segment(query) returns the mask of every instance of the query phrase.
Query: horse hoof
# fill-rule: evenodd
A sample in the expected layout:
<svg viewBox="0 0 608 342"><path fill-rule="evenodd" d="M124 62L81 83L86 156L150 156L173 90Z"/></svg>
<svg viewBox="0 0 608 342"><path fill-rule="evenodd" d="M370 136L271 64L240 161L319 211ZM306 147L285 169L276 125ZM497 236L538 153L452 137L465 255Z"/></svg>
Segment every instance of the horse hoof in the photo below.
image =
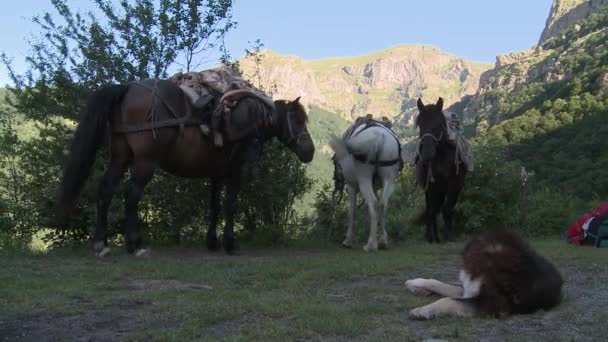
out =
<svg viewBox="0 0 608 342"><path fill-rule="evenodd" d="M226 251L227 255L232 256L237 256L241 255L240 251L238 249L234 249L230 251Z"/></svg>
<svg viewBox="0 0 608 342"><path fill-rule="evenodd" d="M223 246L226 253L230 255L236 255L236 253L239 249L238 245L234 239L226 240L226 238L223 242Z"/></svg>
<svg viewBox="0 0 608 342"><path fill-rule="evenodd" d="M387 250L388 248L388 242L380 242L378 245L378 249L383 250Z"/></svg>
<svg viewBox="0 0 608 342"><path fill-rule="evenodd" d="M106 245L104 241L98 241L93 244L93 248L95 255L99 257L103 257L109 254L110 252L110 248Z"/></svg>
<svg viewBox="0 0 608 342"><path fill-rule="evenodd" d="M363 249L366 252L376 252L378 250L378 246L371 246L368 244L364 246Z"/></svg>
<svg viewBox="0 0 608 342"><path fill-rule="evenodd" d="M148 249L139 249L134 252L134 256L137 257L147 257L151 254L150 253Z"/></svg>
<svg viewBox="0 0 608 342"><path fill-rule="evenodd" d="M341 245L343 248L352 249L352 242L346 240L344 241L343 241Z"/></svg>
<svg viewBox="0 0 608 342"><path fill-rule="evenodd" d="M97 257L102 258L110 254L111 250L109 247L105 246L100 251L95 254Z"/></svg>
<svg viewBox="0 0 608 342"><path fill-rule="evenodd" d="M221 244L219 240L216 238L214 239L208 239L207 242L207 249L210 251L217 251L221 248Z"/></svg>

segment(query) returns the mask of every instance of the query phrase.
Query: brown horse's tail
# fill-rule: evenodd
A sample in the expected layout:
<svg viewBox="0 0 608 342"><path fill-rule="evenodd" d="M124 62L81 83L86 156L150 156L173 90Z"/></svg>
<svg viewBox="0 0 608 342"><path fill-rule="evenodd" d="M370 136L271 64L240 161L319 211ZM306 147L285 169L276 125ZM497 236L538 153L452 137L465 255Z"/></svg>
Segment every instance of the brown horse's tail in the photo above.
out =
<svg viewBox="0 0 608 342"><path fill-rule="evenodd" d="M127 89L127 85L111 85L97 91L90 96L85 109L81 114L81 118L69 148L68 155L64 168L56 204L57 224L64 225L80 193L93 165L97 151L103 143L107 133L112 111L121 100Z"/></svg>

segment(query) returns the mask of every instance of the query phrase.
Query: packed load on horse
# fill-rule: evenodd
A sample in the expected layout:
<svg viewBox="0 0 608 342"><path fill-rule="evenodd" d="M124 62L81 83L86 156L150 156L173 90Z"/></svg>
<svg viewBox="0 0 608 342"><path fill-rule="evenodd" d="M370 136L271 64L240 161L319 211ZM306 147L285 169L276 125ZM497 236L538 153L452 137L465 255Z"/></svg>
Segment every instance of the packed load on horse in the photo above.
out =
<svg viewBox="0 0 608 342"><path fill-rule="evenodd" d="M352 133L352 131L361 125L374 125L379 124L383 125L388 128L392 129L392 122L384 115L380 120L374 119L373 114L369 113L365 116L361 116L356 118L354 124L349 127L343 134L342 138L345 139Z"/></svg>
<svg viewBox="0 0 608 342"><path fill-rule="evenodd" d="M180 86L189 97L196 108L200 110L202 115L206 115L211 127L201 124L201 130L206 134L212 133L215 146L223 146L225 139L232 140L238 140L241 136L249 134L254 127L253 123L247 127L239 127L239 129L229 129L223 130L224 125L230 126L231 120L231 111L242 97L254 97L260 100L268 108L259 112L260 116L257 120L264 125L269 126L273 119L274 103L272 99L243 78L235 69L228 65L222 65L214 68L198 72L178 73L168 79ZM208 111L209 106L214 110Z"/></svg>
<svg viewBox="0 0 608 342"><path fill-rule="evenodd" d="M348 247L352 246L354 220L354 211L356 204L356 194L360 191L368 205L370 220L370 232L368 242L364 248L366 252L388 247L388 240L385 228L385 217L389 199L394 189L395 180L403 165L401 158L401 145L397 137L391 128L390 121L385 117L381 120L375 120L370 113L365 117L358 118L353 125L346 130L341 138L334 136L330 143L335 153L333 157L334 167L335 194L339 192L341 194L345 185L347 186L349 202L348 221L347 231L343 246ZM381 199L377 198L375 191L378 187L382 189ZM380 235L380 241L378 241L378 228Z"/></svg>

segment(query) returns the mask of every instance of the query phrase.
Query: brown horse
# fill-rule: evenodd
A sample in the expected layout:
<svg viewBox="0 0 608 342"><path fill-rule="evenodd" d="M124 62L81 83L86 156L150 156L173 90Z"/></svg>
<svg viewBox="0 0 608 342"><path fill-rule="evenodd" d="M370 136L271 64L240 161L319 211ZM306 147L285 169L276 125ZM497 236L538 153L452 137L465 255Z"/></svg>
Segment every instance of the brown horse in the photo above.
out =
<svg viewBox="0 0 608 342"><path fill-rule="evenodd" d="M232 110L230 116L230 130L240 129L247 133L221 147L215 147L210 138L201 134L200 120L191 113L196 112L180 87L171 82L162 80L147 80L124 85L111 85L97 91L91 95L71 143L69 156L65 166L57 203L57 212L63 219L67 218L89 174L97 150L110 135L110 158L108 167L98 189L97 214L93 237L95 252L102 256L109 252L106 232L108 211L115 187L120 181L126 169L130 168L130 186L125 199L126 226L125 231L127 251L136 255L145 254L138 216L138 208L145 186L152 178L157 167L177 176L192 178L210 178L210 207L211 215L206 238L207 247L213 251L221 247L216 235L216 228L220 207L220 193L226 184L225 210L224 249L231 254L235 248L233 227L237 196L244 167L251 154L250 147L276 137L306 164L313 159L314 145L307 129L307 114L297 99L291 102L283 100L275 101L275 108L269 113L263 113L267 107L254 97L246 97L240 100ZM258 120L262 114L271 121Z"/></svg>

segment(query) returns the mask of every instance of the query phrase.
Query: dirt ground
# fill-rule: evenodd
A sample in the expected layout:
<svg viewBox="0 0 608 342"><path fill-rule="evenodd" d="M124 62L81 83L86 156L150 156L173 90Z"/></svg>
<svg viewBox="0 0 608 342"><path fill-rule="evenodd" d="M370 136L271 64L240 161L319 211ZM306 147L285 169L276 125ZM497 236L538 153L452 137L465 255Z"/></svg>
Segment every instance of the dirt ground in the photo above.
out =
<svg viewBox="0 0 608 342"><path fill-rule="evenodd" d="M371 256L357 250L256 250L234 257L197 251L159 250L143 261L121 254L100 260L88 255L88 251L68 251L46 256L10 256L0 262L0 303L5 309L0 312L0 340L15 341L243 340L358 341L606 341L608 333L608 251L582 247L565 247L554 243L540 243L539 249L557 265L565 279L563 304L551 311L499 319L482 318L470 319L450 318L433 321L413 321L408 319L408 310L436 299L415 297L404 290L404 280L416 277L434 278L449 281L457 281L460 245L436 248L400 246Z"/></svg>

